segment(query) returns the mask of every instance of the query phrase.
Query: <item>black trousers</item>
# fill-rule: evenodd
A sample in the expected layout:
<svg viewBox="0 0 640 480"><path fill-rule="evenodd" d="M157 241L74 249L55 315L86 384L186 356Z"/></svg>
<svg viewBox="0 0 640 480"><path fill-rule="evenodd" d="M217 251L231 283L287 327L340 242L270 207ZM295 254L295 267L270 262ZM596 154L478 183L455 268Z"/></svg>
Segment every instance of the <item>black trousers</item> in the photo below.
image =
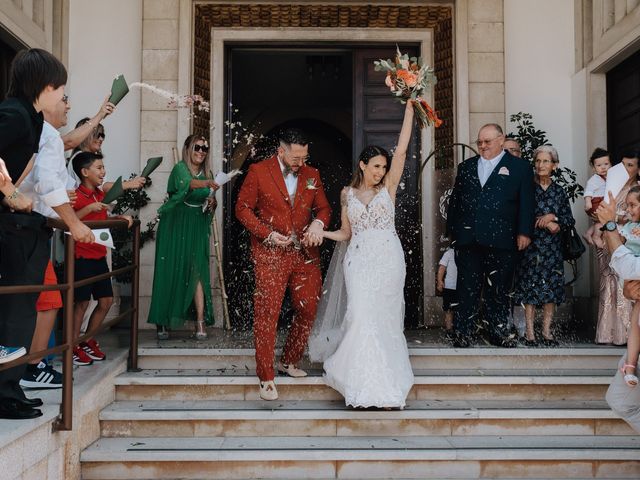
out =
<svg viewBox="0 0 640 480"><path fill-rule="evenodd" d="M471 337L480 329L486 331L491 342L499 342L506 338L509 332L508 323L511 301L510 295L513 279L515 264L518 258L518 251L499 249L476 244L455 248L455 259L458 272L457 282L458 304L454 317L454 327L461 336ZM480 303L481 295L484 302L485 310L485 318L481 318L480 311Z"/></svg>
<svg viewBox="0 0 640 480"><path fill-rule="evenodd" d="M25 285L43 285L44 275L49 255L48 241L52 230L46 227L44 217L35 213L30 214L0 213L0 286ZM31 345L36 323L36 303L39 293L16 294L0 295L0 345L14 347L25 347L28 351ZM19 384L26 368L26 364L17 367L0 371L0 399L9 398L22 400L26 397Z"/></svg>

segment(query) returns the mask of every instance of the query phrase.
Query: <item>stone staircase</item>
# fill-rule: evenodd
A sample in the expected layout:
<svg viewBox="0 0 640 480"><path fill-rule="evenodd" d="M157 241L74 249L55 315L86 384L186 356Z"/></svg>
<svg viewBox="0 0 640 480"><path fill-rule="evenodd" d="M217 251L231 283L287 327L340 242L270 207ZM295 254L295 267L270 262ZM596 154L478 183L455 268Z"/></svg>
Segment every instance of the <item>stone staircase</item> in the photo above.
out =
<svg viewBox="0 0 640 480"><path fill-rule="evenodd" d="M116 402L101 412L101 438L81 453L82 479L303 479L381 479L572 478L640 478L640 437L610 411L603 398L622 350L611 348L507 349L479 348L460 350L445 348L409 348L416 381L404 411L358 410L346 408L339 394L324 385L318 365L309 365L312 374L305 379L276 378L280 399L272 403L258 400L253 350L246 348L160 348L151 345L140 349L140 372L127 372L116 378Z"/></svg>

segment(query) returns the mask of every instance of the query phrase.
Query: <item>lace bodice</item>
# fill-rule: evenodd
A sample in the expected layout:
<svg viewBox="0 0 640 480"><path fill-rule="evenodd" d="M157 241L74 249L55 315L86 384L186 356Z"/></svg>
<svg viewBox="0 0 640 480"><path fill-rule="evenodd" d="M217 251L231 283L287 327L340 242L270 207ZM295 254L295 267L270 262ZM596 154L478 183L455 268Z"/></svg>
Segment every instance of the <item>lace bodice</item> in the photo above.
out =
<svg viewBox="0 0 640 480"><path fill-rule="evenodd" d="M386 230L395 231L395 207L386 187L382 187L378 193L372 198L368 205L364 205L356 196L352 188L348 186L347 193L347 211L352 233L357 234L366 230Z"/></svg>

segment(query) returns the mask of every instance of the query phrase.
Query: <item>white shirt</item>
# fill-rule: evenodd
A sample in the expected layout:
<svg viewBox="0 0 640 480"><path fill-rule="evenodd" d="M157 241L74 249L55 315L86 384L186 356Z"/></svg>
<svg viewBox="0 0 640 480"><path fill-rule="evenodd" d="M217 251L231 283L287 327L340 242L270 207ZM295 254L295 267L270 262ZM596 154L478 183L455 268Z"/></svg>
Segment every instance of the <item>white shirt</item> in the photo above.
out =
<svg viewBox="0 0 640 480"><path fill-rule="evenodd" d="M438 264L444 266L446 270L444 282L444 288L454 290L456 289L457 281L457 267L455 262L454 251L452 248L448 248L444 253Z"/></svg>
<svg viewBox="0 0 640 480"><path fill-rule="evenodd" d="M478 175L480 182L481 186L483 187L490 176L492 172L498 164L506 152L503 150L500 154L492 159L485 159L481 156L479 157L478 162Z"/></svg>
<svg viewBox="0 0 640 480"><path fill-rule="evenodd" d="M291 171L288 175L284 176L285 183L290 199L292 206L294 201L297 189L298 179ZM283 176L286 167L278 156L278 160Z"/></svg>
<svg viewBox="0 0 640 480"><path fill-rule="evenodd" d="M610 262L610 266L622 280L640 280L640 257L636 257L630 249L623 245L621 245L612 254Z"/></svg>
<svg viewBox="0 0 640 480"><path fill-rule="evenodd" d="M64 154L64 144L59 132L50 124L45 121L39 143L39 151L36 156L33 168L20 186L20 191L33 200L33 210L45 216L55 218L60 218L52 208L70 202L67 191L75 189L75 182L67 173Z"/></svg>
<svg viewBox="0 0 640 480"><path fill-rule="evenodd" d="M584 197L604 197L606 188L606 180L599 175L595 174L588 179L585 189L584 193Z"/></svg>

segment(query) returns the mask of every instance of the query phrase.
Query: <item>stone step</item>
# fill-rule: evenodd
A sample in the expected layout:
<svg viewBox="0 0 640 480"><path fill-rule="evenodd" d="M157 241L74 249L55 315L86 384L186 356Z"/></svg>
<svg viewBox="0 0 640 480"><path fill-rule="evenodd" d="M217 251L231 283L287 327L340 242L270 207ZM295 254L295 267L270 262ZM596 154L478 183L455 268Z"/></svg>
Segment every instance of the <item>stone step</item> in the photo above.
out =
<svg viewBox="0 0 640 480"><path fill-rule="evenodd" d="M411 362L414 369L453 369L470 368L499 369L507 367L513 370L544 369L548 368L561 369L600 369L615 368L619 359L624 354L624 347L595 347L575 346L570 348L526 348L506 349L485 347L465 349L435 347L409 348ZM223 369L244 368L255 369L255 350L251 348L209 348L203 345L193 344L188 348L177 346L162 348L151 346L148 340L146 346L139 348L139 367L145 369ZM304 367L321 368L320 364L311 364L307 361ZM280 355L280 350L276 350L276 355Z"/></svg>
<svg viewBox="0 0 640 480"><path fill-rule="evenodd" d="M611 411L604 401L569 401L547 402L523 401L416 401L409 401L404 410L351 409L339 401L281 401L275 402L253 401L216 401L182 402L171 401L115 402L100 413L102 437L137 437L286 436L358 436L489 435L633 435L631 428Z"/></svg>
<svg viewBox="0 0 640 480"><path fill-rule="evenodd" d="M523 400L602 400L615 371L610 369L586 370L549 369L541 370L523 370L515 372L511 370L467 369L427 369L414 371L415 383L408 396L408 400ZM144 370L140 372L128 372L116 377L116 400L177 400L181 401L212 400L255 400L259 398L255 372L248 368L205 370ZM276 382L281 400L341 400L341 395L325 384L320 371L310 371L308 377L295 379L283 376L276 377Z"/></svg>
<svg viewBox="0 0 640 480"><path fill-rule="evenodd" d="M475 479L480 478L640 478L640 437L636 436L564 436L449 436L391 437L272 437L267 439L259 437L159 438L140 437L126 438L101 438L81 453L82 478L86 480L107 479L195 479L218 478L232 479L255 478L309 478L317 479L340 478L441 478Z"/></svg>

